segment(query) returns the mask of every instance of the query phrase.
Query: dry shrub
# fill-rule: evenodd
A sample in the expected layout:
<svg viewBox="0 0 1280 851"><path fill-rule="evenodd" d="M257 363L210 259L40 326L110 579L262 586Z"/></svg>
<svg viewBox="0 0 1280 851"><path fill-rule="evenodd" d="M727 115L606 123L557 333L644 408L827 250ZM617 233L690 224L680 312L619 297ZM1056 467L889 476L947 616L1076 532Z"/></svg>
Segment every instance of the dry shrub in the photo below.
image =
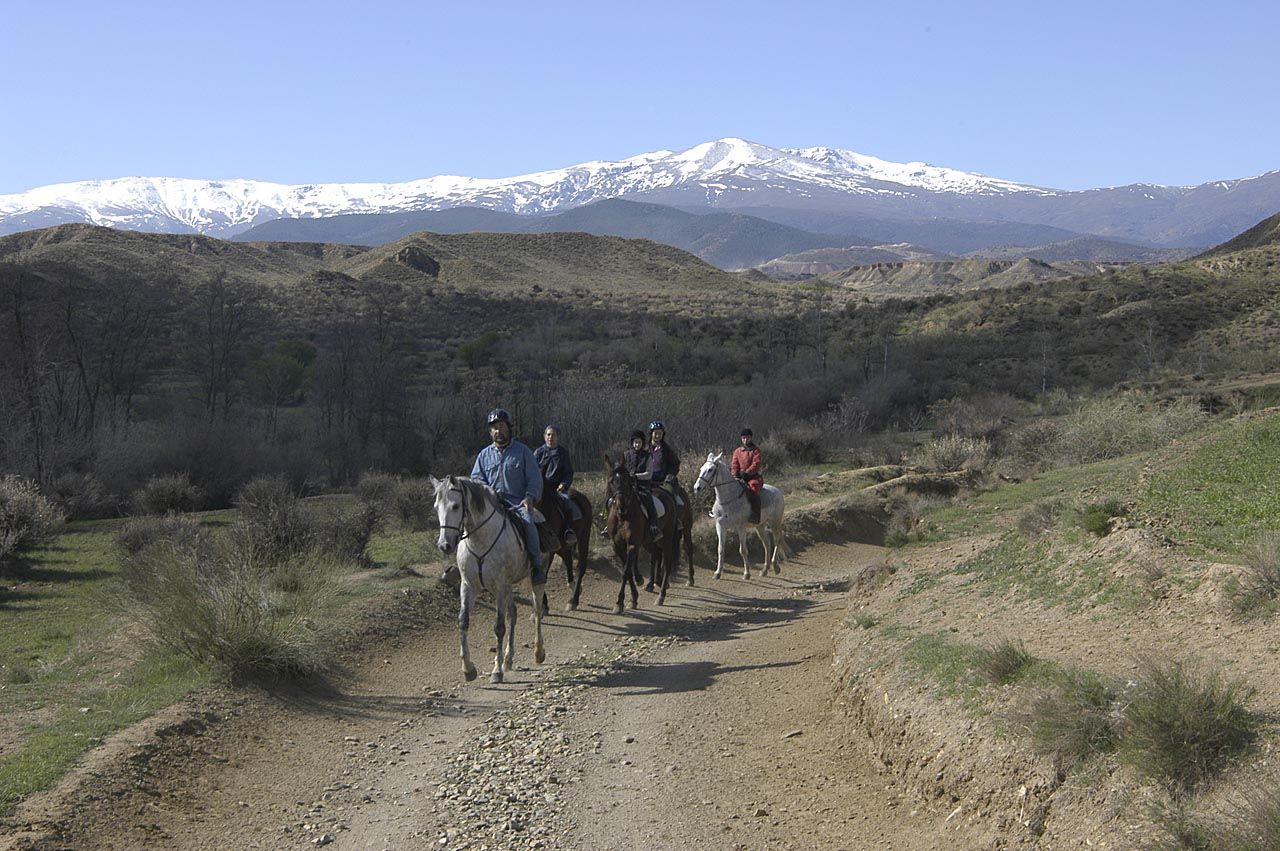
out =
<svg viewBox="0 0 1280 851"><path fill-rule="evenodd" d="M1245 706L1256 691L1240 679L1226 680L1217 672L1208 672L1188 662L1147 659L1142 662L1141 671L1126 710L1122 742L1122 756L1142 774L1158 782L1176 797L1192 792L1224 765L1227 759L1243 750L1255 735L1257 721Z"/></svg>
<svg viewBox="0 0 1280 851"><path fill-rule="evenodd" d="M374 471L362 475L355 489L355 495L358 501L373 508L383 519L391 519L395 510L396 499L401 483L398 477L386 473Z"/></svg>
<svg viewBox="0 0 1280 851"><path fill-rule="evenodd" d="M69 518L75 520L98 519L117 516L119 512L119 500L96 475L89 473L80 473L68 472L57 477L54 482L53 489Z"/></svg>
<svg viewBox="0 0 1280 851"><path fill-rule="evenodd" d="M1120 715L1117 705L1119 691L1112 683L1090 672L1073 670L1065 673L1057 686L1036 693L1019 719L1030 733L1037 751L1053 755L1065 768L1080 765L1099 755L1113 751L1117 744Z"/></svg>
<svg viewBox="0 0 1280 851"><path fill-rule="evenodd" d="M987 680L996 685L1007 685L1016 680L1021 673L1035 661L1034 657L1028 652L1021 641L1016 642L1007 640L979 651L976 668Z"/></svg>
<svg viewBox="0 0 1280 851"><path fill-rule="evenodd" d="M1027 509L1019 516L1018 529L1024 536L1031 537L1045 534L1053 530L1057 525L1064 506L1056 500L1046 500L1034 504Z"/></svg>
<svg viewBox="0 0 1280 851"><path fill-rule="evenodd" d="M993 457L991 442L984 438L969 437L953 433L937 438L921 447L917 453L917 463L933 469L949 471L985 469Z"/></svg>
<svg viewBox="0 0 1280 851"><path fill-rule="evenodd" d="M405 528L415 531L422 531L433 527L436 521L434 489L427 478L407 478L401 480L395 494L395 512L400 522Z"/></svg>
<svg viewBox="0 0 1280 851"><path fill-rule="evenodd" d="M35 482L15 475L0 476L0 560L8 559L22 554L53 539L62 526L63 516L58 507L41 493Z"/></svg>
<svg viewBox="0 0 1280 851"><path fill-rule="evenodd" d="M196 519L184 515L170 514L161 517L149 516L130 519L121 529L116 538L116 543L123 560L127 560L162 542L171 548L196 549L203 545L207 540L202 527Z"/></svg>
<svg viewBox="0 0 1280 851"><path fill-rule="evenodd" d="M331 660L332 632L317 625L326 622L323 613L339 587L332 563L311 555L268 558L259 552L232 544L188 549L179 543L155 543L126 560L121 570L132 602L130 610L155 641L194 660L216 666L232 676L302 677L325 672Z"/></svg>
<svg viewBox="0 0 1280 851"><path fill-rule="evenodd" d="M1244 571L1231 597L1231 604L1237 614L1247 614L1273 603L1280 597L1280 534L1270 532L1265 534L1245 552Z"/></svg>
<svg viewBox="0 0 1280 851"><path fill-rule="evenodd" d="M371 504L358 503L354 505L329 505L312 508L307 512L308 540L309 544L324 555L343 563L368 564L367 547L380 522L380 514Z"/></svg>
<svg viewBox="0 0 1280 851"><path fill-rule="evenodd" d="M825 459L826 441L823 433L814 425L802 424L771 433L765 444L770 447L770 460L781 466L799 466L819 464Z"/></svg>
<svg viewBox="0 0 1280 851"><path fill-rule="evenodd" d="M232 534L242 547L268 558L281 557L302 552L309 546L309 532L307 519L297 494L284 476L259 476L250 481L236 494L235 503L240 515L232 528Z"/></svg>
<svg viewBox="0 0 1280 851"><path fill-rule="evenodd" d="M135 514L160 515L176 512L191 512L199 510L204 503L204 493L200 488L192 483L186 473L154 476L147 480L146 484L133 495L132 507Z"/></svg>
<svg viewBox="0 0 1280 851"><path fill-rule="evenodd" d="M1055 443L1055 454L1065 460L1076 463L1098 461L1164 445L1174 438L1191 431L1203 424L1207 417L1197 404L1181 400L1159 405L1136 394L1129 393L1118 397L1093 400L1082 405L1062 420L1060 433Z"/></svg>

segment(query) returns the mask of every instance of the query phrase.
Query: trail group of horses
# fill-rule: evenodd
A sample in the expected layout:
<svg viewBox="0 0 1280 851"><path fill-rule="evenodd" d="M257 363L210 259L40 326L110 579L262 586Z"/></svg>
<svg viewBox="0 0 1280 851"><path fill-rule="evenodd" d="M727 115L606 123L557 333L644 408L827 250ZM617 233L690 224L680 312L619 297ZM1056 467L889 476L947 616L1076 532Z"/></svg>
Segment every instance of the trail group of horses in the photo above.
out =
<svg viewBox="0 0 1280 851"><path fill-rule="evenodd" d="M431 477L440 532L437 546L446 554L455 553L460 578L459 599L460 652L467 681L478 676L467 645L470 616L478 590L487 590L495 596L497 649L490 681L500 683L514 663L517 589L527 582L532 592L536 663L545 659L541 620L549 610L544 584L534 585L518 517L512 518L499 495L482 482L452 475L440 480ZM623 613L626 590L630 588L632 609L638 605L639 556L642 550L650 554L649 592L657 589L659 605L665 602L671 575L678 569L682 550L688 560L688 586L694 586L693 545L693 509L689 499L675 502L675 511L661 511L655 498L622 463L615 463L606 456L607 475L605 532L622 567L622 579L614 612ZM753 524L743 483L731 474L720 453L709 453L692 488L696 494L714 493L713 515L717 536L716 579L722 576L726 535L736 531L746 579L752 578L747 534L754 529L764 548L764 575L781 572L777 561L786 555L782 529L784 498L782 492L771 484L762 486L760 520ZM593 507L585 495L575 491L572 495L582 518L572 525L577 542L566 546L560 525L569 512L556 510L550 500L560 499L549 487L539 508L548 521L542 540L543 576L558 554L564 563L573 595L565 608L575 610L579 605L592 528Z"/></svg>

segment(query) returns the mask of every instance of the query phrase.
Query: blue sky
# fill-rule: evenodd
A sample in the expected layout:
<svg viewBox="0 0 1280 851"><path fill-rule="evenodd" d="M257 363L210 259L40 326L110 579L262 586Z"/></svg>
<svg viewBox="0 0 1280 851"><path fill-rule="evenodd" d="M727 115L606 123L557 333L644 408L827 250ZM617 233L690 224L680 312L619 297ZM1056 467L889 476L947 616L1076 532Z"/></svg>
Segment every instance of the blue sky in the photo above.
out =
<svg viewBox="0 0 1280 851"><path fill-rule="evenodd" d="M1068 189L1138 182L1190 184L1280 170L1280 116L1274 86L1280 75L1280 6L1272 2L1133 2L1017 3L495 2L467 4L412 2L72 2L12 4L0 22L0 195L55 182L136 175L260 179L288 183L399 181L446 173L498 177L736 136L775 146L830 145L897 161L919 160L1023 182Z"/></svg>

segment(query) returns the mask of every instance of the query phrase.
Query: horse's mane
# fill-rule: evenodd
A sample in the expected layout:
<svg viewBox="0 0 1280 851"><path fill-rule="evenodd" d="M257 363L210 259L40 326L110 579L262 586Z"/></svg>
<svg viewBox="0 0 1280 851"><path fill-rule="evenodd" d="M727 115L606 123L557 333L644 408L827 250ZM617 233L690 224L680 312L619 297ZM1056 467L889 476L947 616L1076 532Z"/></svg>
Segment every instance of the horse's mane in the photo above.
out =
<svg viewBox="0 0 1280 851"><path fill-rule="evenodd" d="M458 477L456 481L470 502L475 505L482 505L491 509L501 507L497 493L490 487L484 483L468 477Z"/></svg>

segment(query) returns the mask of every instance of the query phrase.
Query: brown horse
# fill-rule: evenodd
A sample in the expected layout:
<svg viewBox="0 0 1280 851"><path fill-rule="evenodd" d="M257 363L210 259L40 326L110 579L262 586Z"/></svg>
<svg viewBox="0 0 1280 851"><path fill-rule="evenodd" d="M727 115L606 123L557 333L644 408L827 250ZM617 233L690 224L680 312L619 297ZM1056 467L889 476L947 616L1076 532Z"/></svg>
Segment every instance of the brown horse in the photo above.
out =
<svg viewBox="0 0 1280 851"><path fill-rule="evenodd" d="M633 609L638 605L637 579L641 577L638 560L640 550L644 549L661 554L663 564L675 564L678 547L675 531L677 519L673 512L667 511L657 522L661 537L656 542L651 534L648 518L642 506L642 499L635 476L621 464L615 465L606 454L605 461L610 471L607 488L608 515L606 529L623 569L622 579L614 614L623 613L626 588L630 586ZM663 571L658 604L664 604L668 586L668 571Z"/></svg>
<svg viewBox="0 0 1280 851"><path fill-rule="evenodd" d="M554 541L547 551L553 559L558 554L565 565L567 574L567 584L573 588L572 598L566 606L567 612L578 609L583 578L589 558L589 550L592 527L593 506L586 496L575 490L571 490L570 497L580 511L581 517L578 521L572 522L568 511L563 505L554 487L544 480L543 495L538 508L547 519L545 526L554 536ZM564 528L570 524L577 539L575 545L569 546L564 544ZM576 578L574 569L575 549L578 568ZM548 604L544 593L543 605L546 612Z"/></svg>
<svg viewBox="0 0 1280 851"><path fill-rule="evenodd" d="M692 538L693 516L692 504L686 492L676 483L674 497L669 490L666 494L673 497L664 501L669 511L674 510L677 521L675 547L670 564L672 572L678 571L682 547L688 559L688 587L694 587L693 545ZM662 584L668 565L663 561L664 553L662 548L651 548L650 553L650 578L645 590L652 592L657 584ZM655 487L653 492L660 492L659 488Z"/></svg>

